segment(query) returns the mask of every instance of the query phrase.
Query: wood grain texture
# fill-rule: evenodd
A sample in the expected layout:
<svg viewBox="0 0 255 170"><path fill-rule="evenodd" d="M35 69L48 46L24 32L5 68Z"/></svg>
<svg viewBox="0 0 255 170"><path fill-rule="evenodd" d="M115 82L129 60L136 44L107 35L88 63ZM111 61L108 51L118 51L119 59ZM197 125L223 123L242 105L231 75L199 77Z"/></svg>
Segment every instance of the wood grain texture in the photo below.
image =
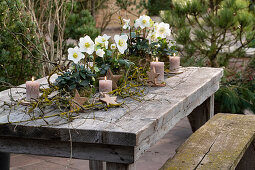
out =
<svg viewBox="0 0 255 170"><path fill-rule="evenodd" d="M60 142L56 140L46 140L28 139L9 137L0 137L0 150L3 152L23 154L29 154L46 156L50 156L70 158L70 157L78 159L103 161L121 163L128 164L132 164L134 161L134 151L133 147L125 146L112 145L94 144L73 142L71 147L71 142Z"/></svg>
<svg viewBox="0 0 255 170"><path fill-rule="evenodd" d="M136 170L135 165L133 164L121 164L117 163L107 162L106 165L106 170Z"/></svg>
<svg viewBox="0 0 255 170"><path fill-rule="evenodd" d="M92 170L103 170L103 162L101 161L96 161L90 160L89 163L89 169Z"/></svg>
<svg viewBox="0 0 255 170"><path fill-rule="evenodd" d="M199 106L192 111L188 116L189 121L193 132L194 132L207 122L212 116L213 118L214 110L214 95L213 95L210 97Z"/></svg>
<svg viewBox="0 0 255 170"><path fill-rule="evenodd" d="M175 169L235 169L247 149L255 137L255 115L245 115L223 114L217 114L204 125L193 134L191 136L187 141L179 147L175 156L171 160L170 158L160 170ZM253 151L253 158L254 156L254 149Z"/></svg>
<svg viewBox="0 0 255 170"><path fill-rule="evenodd" d="M80 113L79 117L72 122L63 124L63 120L59 118L51 118L46 120L53 125L48 125L42 120L38 120L30 122L4 125L0 125L0 136L5 137L14 137L26 139L47 140L53 140L61 143L68 142L71 134L73 143L90 143L102 145L111 145L128 146L133 147L134 155L130 160L137 160L143 152L144 152L154 144L168 132L179 120L188 115L198 106L215 93L219 87L219 83L223 73L223 69L217 68L208 68L186 67L183 73L165 79L166 83L166 87L153 87L149 88L147 93L142 102L133 101L129 99L125 100L126 106L123 108L112 108L107 111L99 111ZM24 114L25 106L21 106L12 111L9 120L14 121L25 120L29 119L29 115ZM0 117L0 123L8 122L8 110L2 110ZM7 101L8 95L6 90L0 94ZM48 115L58 113L58 110L49 110ZM10 148L11 152L15 150Z"/></svg>

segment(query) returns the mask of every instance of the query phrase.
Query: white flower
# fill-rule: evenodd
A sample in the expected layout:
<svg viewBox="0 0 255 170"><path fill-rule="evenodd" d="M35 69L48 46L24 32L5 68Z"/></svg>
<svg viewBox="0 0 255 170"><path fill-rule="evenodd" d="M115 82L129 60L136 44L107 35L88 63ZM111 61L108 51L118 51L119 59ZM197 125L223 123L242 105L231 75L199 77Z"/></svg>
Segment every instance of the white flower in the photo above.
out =
<svg viewBox="0 0 255 170"><path fill-rule="evenodd" d="M159 24L158 24L157 28L156 32L157 30L157 36L163 38L167 38L165 37L170 36L171 31L169 27L169 24L162 22Z"/></svg>
<svg viewBox="0 0 255 170"><path fill-rule="evenodd" d="M168 44L167 43L168 48L170 48L174 45L170 40Z"/></svg>
<svg viewBox="0 0 255 170"><path fill-rule="evenodd" d="M150 31L147 37L147 38L149 41L149 43L153 42L157 42L158 39L156 38L158 37L156 32L155 31L151 32L153 31Z"/></svg>
<svg viewBox="0 0 255 170"><path fill-rule="evenodd" d="M157 30L159 24L158 23L155 23L153 24L154 30Z"/></svg>
<svg viewBox="0 0 255 170"><path fill-rule="evenodd" d="M103 49L99 49L96 51L96 55L100 57L103 57L105 53Z"/></svg>
<svg viewBox="0 0 255 170"><path fill-rule="evenodd" d="M98 45L102 47L106 47L104 48L108 49L108 46L109 42L108 41L111 36L109 36L105 34L102 36L98 36L95 40L96 45Z"/></svg>
<svg viewBox="0 0 255 170"><path fill-rule="evenodd" d="M116 49L116 44L114 43L115 44L111 44L111 49L114 50Z"/></svg>
<svg viewBox="0 0 255 170"><path fill-rule="evenodd" d="M125 54L124 53L127 48L127 44L128 36L126 35L120 35L122 36L118 35L115 35L114 38L116 44L118 49L121 54Z"/></svg>
<svg viewBox="0 0 255 170"><path fill-rule="evenodd" d="M123 19L124 22L123 29L130 29L130 19Z"/></svg>
<svg viewBox="0 0 255 170"><path fill-rule="evenodd" d="M78 47L74 47L76 48L69 48L68 51L68 60L71 60L76 64L83 58L85 57L84 54L83 55Z"/></svg>
<svg viewBox="0 0 255 170"><path fill-rule="evenodd" d="M148 16L145 15L141 16L136 20L134 25L136 29L137 28L140 27L142 29L151 27L152 21L150 17Z"/></svg>
<svg viewBox="0 0 255 170"><path fill-rule="evenodd" d="M78 46L79 45L81 52L85 52L89 54L92 54L94 51L94 45L95 45L94 43L88 35L87 34L84 38L80 38L79 42Z"/></svg>
<svg viewBox="0 0 255 170"><path fill-rule="evenodd" d="M158 44L154 46L158 47L156 48L158 48L162 45Z"/></svg>

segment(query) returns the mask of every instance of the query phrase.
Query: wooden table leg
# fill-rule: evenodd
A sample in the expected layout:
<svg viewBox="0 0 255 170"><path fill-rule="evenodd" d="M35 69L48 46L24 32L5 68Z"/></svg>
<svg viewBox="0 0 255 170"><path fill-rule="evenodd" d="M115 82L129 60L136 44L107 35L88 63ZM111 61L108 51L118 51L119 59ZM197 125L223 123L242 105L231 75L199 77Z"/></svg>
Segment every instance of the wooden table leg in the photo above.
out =
<svg viewBox="0 0 255 170"><path fill-rule="evenodd" d="M0 153L0 169L3 170L9 170L10 168L10 154L9 153L1 152Z"/></svg>
<svg viewBox="0 0 255 170"><path fill-rule="evenodd" d="M127 164L115 163L107 162L106 165L106 170L134 170L136 169L135 164Z"/></svg>
<svg viewBox="0 0 255 170"><path fill-rule="evenodd" d="M90 170L103 170L103 161L96 161L90 160L89 162L89 166Z"/></svg>
<svg viewBox="0 0 255 170"><path fill-rule="evenodd" d="M187 116L191 125L192 131L194 132L204 124L212 117L213 117L214 113L214 95L212 95L199 106L193 110L191 114Z"/></svg>

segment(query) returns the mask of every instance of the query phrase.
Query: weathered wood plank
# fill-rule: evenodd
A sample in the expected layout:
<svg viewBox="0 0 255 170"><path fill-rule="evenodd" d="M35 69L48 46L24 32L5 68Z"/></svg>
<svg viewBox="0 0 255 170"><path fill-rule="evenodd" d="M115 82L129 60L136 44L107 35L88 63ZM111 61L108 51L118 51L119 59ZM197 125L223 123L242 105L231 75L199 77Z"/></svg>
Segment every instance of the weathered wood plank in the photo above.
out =
<svg viewBox="0 0 255 170"><path fill-rule="evenodd" d="M180 110L179 112L168 120L166 124L164 124L159 128L152 130L153 134L149 135L149 137L144 140L135 147L135 160L139 159L139 158L146 150L150 148L150 146L154 144L166 134L170 129L174 127L177 122L178 122L183 118L187 116L190 112L189 110L183 111Z"/></svg>
<svg viewBox="0 0 255 170"><path fill-rule="evenodd" d="M185 73L166 79L167 86L160 88L150 88L149 92L144 98L143 102L126 101L127 107L110 109L107 112L103 111L98 111L85 113L81 113L79 118L68 124L45 126L45 122L41 120L25 123L0 126L0 136L12 136L21 137L29 139L39 139L63 141L64 142L69 140L69 132L71 132L73 142L117 145L130 146L135 146L135 159L139 158L140 155L153 144L157 141L181 119L189 114L198 106L217 91L219 87L219 82L222 75L222 69L210 68L192 68L185 68ZM19 120L25 117L23 112L15 112L14 116L10 118L13 120ZM7 118L4 112L0 118L0 122L6 122ZM56 123L61 119L50 119L49 123Z"/></svg>
<svg viewBox="0 0 255 170"><path fill-rule="evenodd" d="M136 170L135 164L123 164L117 163L107 162L106 165L106 170Z"/></svg>
<svg viewBox="0 0 255 170"><path fill-rule="evenodd" d="M195 77L199 79L200 71L196 68L186 72L185 74L170 78L167 82L170 89L158 88L153 88L152 92L154 94L147 98L152 101L145 101L134 106L130 112L126 111L129 109L121 108L113 109L108 112L103 112L101 111L93 113L90 117L94 115L96 118L99 113L103 120L86 120L86 114L84 120L75 120L73 123L54 127L43 127L43 129L56 130L53 128L62 129L61 133L57 133L60 135L68 136L69 130L71 128L78 130L91 132L92 131L99 132L104 131L113 132L117 132L117 135L124 133L138 134L140 138L138 143L148 136L143 129L152 125L156 123L159 127L170 119L182 109L187 110L187 109L192 110L198 105L202 103L203 101L217 90L222 70L212 71L211 69L201 72L204 74L201 78L205 82L198 80L195 85L191 83ZM32 128L31 126L38 126L41 124L36 124L37 120L36 123L25 125ZM88 139L92 138L87 138L88 140L83 142L95 142ZM112 118L114 114L118 115L116 119ZM12 130L17 125L10 125ZM64 140L66 138L61 136L59 138ZM212 84L217 85L212 89ZM113 140L111 141L116 141L112 134ZM8 132L13 136L15 132L12 133ZM36 127L36 131L41 128ZM32 137L30 133L27 136ZM109 119L113 119L107 123ZM149 128L146 132L150 132ZM26 136L24 132L22 136ZM78 137L76 142L79 142ZM130 143L130 140L125 143ZM14 118L17 118L16 114ZM47 139L46 135L44 139ZM105 140L99 140L103 142ZM105 121L103 116L105 116ZM209 73L211 73L211 77Z"/></svg>
<svg viewBox="0 0 255 170"><path fill-rule="evenodd" d="M161 170L170 169L235 169L238 163L241 159L248 147L255 138L255 116L250 116L227 114L218 114L211 119L203 126L194 133L183 145L179 147L176 154L173 158L168 160Z"/></svg>
<svg viewBox="0 0 255 170"><path fill-rule="evenodd" d="M26 95L25 96L26 90L23 88L27 86L25 84L21 84L23 85L17 86L17 88L13 88L5 90L0 92L0 106L5 102L9 102L11 98L10 97L10 92L12 95L13 99L18 100L16 99L24 98ZM40 87L42 88L46 88L48 87L47 82L47 78L49 77L46 77L36 80L35 81L40 83ZM59 75L55 74L51 77L50 81L52 82L56 81L55 80L58 76ZM24 87L22 88L19 87Z"/></svg>
<svg viewBox="0 0 255 170"><path fill-rule="evenodd" d="M78 143L72 142L72 146L70 142L62 142L55 140L44 140L28 139L8 137L0 137L0 152L17 153L28 154L49 156L63 157L70 158L70 157L78 159L91 160L95 160L113 162L128 164L132 164L134 161L134 149L133 147L113 145L92 144L84 143Z"/></svg>
<svg viewBox="0 0 255 170"><path fill-rule="evenodd" d="M89 162L89 166L90 170L103 170L103 161L96 161L90 160Z"/></svg>
<svg viewBox="0 0 255 170"><path fill-rule="evenodd" d="M212 116L213 118L214 110L214 95L213 95L207 99L207 100L192 111L191 114L188 115L188 118L193 132L194 132L207 122Z"/></svg>

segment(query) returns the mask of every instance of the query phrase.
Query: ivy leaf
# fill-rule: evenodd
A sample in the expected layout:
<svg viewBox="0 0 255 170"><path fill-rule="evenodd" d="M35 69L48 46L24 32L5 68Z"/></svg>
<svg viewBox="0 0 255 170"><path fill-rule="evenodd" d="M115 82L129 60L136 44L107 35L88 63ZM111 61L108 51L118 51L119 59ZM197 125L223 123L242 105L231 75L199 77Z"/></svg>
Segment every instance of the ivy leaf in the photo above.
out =
<svg viewBox="0 0 255 170"><path fill-rule="evenodd" d="M128 60L124 59L120 59L117 61L121 64L125 65L126 67L130 67L130 65L135 64L131 62Z"/></svg>
<svg viewBox="0 0 255 170"><path fill-rule="evenodd" d="M72 84L69 88L71 90L75 89L76 88L76 84Z"/></svg>
<svg viewBox="0 0 255 170"><path fill-rule="evenodd" d="M90 83L89 82L88 80L85 80L81 81L80 85L85 86L86 86Z"/></svg>
<svg viewBox="0 0 255 170"><path fill-rule="evenodd" d="M75 72L73 75L73 77L77 78L78 76L79 78L79 72Z"/></svg>
<svg viewBox="0 0 255 170"><path fill-rule="evenodd" d="M86 75L82 72L80 72L81 77L84 79L86 79Z"/></svg>
<svg viewBox="0 0 255 170"><path fill-rule="evenodd" d="M112 56L112 51L111 50L107 50L106 53L107 56Z"/></svg>

